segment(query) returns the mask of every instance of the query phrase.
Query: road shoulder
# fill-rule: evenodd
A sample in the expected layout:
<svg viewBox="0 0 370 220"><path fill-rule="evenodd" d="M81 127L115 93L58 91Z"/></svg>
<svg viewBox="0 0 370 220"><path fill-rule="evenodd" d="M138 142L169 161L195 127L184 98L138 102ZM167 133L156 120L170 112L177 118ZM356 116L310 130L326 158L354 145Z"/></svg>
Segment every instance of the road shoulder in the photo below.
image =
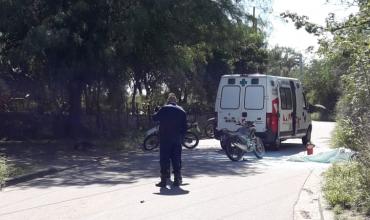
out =
<svg viewBox="0 0 370 220"><path fill-rule="evenodd" d="M311 219L329 220L334 219L334 215L332 211L328 209L328 206L323 196L322 191L323 173L326 169L315 168L311 171L302 187L298 200L294 207L294 220Z"/></svg>

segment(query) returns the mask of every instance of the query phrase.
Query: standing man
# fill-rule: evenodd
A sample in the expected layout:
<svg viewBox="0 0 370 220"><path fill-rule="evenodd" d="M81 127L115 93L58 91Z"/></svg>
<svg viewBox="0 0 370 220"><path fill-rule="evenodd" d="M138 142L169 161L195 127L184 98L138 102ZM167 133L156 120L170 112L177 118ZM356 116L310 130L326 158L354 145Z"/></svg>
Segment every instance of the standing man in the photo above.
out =
<svg viewBox="0 0 370 220"><path fill-rule="evenodd" d="M187 129L187 125L186 114L182 107L176 105L177 99L174 93L170 93L167 100L169 102L161 108L153 117L153 121L159 121L160 123L159 129L160 139L160 165L161 181L155 186L161 187L165 187L167 182L171 175L170 172L170 165L172 162L172 166L174 175L174 186L178 186L182 184L181 167L181 160L182 142Z"/></svg>

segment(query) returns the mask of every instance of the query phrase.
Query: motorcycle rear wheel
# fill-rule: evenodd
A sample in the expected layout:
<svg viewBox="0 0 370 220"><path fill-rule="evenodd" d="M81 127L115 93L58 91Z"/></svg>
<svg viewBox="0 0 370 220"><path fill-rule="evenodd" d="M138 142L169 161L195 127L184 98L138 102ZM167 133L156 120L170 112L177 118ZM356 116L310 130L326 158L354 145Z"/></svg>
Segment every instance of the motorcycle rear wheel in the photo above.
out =
<svg viewBox="0 0 370 220"><path fill-rule="evenodd" d="M234 141L229 139L230 140L225 140L225 152L228 158L233 161L240 161L242 158L245 152L243 150L236 146Z"/></svg>
<svg viewBox="0 0 370 220"><path fill-rule="evenodd" d="M212 122L213 123L208 123L205 128L204 131L207 138L214 138L214 123Z"/></svg>
<svg viewBox="0 0 370 220"><path fill-rule="evenodd" d="M255 136L255 141L256 143L254 151L253 151L256 157L260 159L262 159L265 154L265 148L263 143L261 139L262 138L256 137Z"/></svg>
<svg viewBox="0 0 370 220"><path fill-rule="evenodd" d="M149 151L159 147L159 136L156 134L152 134L148 136L144 139L144 143L143 146L144 150L145 150Z"/></svg>
<svg viewBox="0 0 370 220"><path fill-rule="evenodd" d="M187 131L189 132L186 132L183 143L182 145L186 148L188 149L192 149L196 147L198 145L199 141L199 136L192 132Z"/></svg>

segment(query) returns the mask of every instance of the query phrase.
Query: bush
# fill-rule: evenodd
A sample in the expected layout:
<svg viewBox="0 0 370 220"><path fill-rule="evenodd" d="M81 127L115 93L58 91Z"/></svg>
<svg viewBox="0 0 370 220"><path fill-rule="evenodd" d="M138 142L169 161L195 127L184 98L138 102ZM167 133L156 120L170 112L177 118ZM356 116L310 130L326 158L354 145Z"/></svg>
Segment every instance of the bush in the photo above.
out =
<svg viewBox="0 0 370 220"><path fill-rule="evenodd" d="M347 119L338 119L336 126L334 131L333 146L338 147L343 147L351 149L355 151L360 151L363 147L363 143L361 140L361 135L362 135L356 128L356 127L351 120Z"/></svg>
<svg viewBox="0 0 370 220"><path fill-rule="evenodd" d="M0 156L0 189L2 184L3 185L5 181L5 179L7 176L7 168L5 158L4 158Z"/></svg>
<svg viewBox="0 0 370 220"><path fill-rule="evenodd" d="M369 176L365 172L364 174L363 166L361 166L356 162L352 163L344 164L334 164L325 174L325 182L323 188L324 196L328 202L332 207L339 207L347 209L351 208L357 211L363 212L369 215L370 213L370 194L369 185L367 185Z"/></svg>

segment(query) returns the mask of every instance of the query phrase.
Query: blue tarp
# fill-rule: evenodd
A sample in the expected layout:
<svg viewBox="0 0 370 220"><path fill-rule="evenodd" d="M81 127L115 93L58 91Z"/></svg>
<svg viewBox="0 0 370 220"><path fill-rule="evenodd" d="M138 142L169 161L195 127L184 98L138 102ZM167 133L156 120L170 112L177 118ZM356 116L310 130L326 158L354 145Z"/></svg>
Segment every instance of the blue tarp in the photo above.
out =
<svg viewBox="0 0 370 220"><path fill-rule="evenodd" d="M343 148L340 148L325 152L323 152L314 155L294 156L288 159L288 161L303 162L316 162L325 163L342 162L349 161L354 153L354 152L348 149Z"/></svg>

